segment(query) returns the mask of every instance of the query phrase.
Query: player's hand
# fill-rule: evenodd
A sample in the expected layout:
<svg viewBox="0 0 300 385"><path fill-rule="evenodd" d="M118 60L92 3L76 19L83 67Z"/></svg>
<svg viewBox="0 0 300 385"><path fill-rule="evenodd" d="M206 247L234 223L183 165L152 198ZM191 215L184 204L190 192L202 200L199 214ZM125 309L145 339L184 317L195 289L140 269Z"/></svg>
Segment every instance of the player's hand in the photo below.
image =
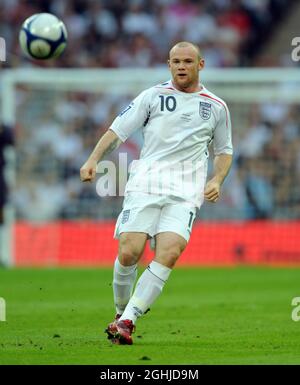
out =
<svg viewBox="0 0 300 385"><path fill-rule="evenodd" d="M205 200L213 203L217 202L220 196L220 191L221 187L220 183L216 181L213 179L211 179L211 180L207 182L206 187L205 185L204 196Z"/></svg>
<svg viewBox="0 0 300 385"><path fill-rule="evenodd" d="M85 162L85 164L81 167L80 172L80 178L82 182L88 182L86 181L92 182L95 178L96 174L97 162L92 160L89 160Z"/></svg>

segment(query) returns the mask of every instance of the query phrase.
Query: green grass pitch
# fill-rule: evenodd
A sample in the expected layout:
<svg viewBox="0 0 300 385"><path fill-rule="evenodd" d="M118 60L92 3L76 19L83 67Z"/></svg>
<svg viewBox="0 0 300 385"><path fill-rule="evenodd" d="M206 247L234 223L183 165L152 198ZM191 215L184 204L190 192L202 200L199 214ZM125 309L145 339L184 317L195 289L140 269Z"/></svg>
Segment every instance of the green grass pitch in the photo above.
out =
<svg viewBox="0 0 300 385"><path fill-rule="evenodd" d="M6 300L6 322L0 322L0 364L97 364L101 365L178 364L300 364L300 323L292 320L292 298L300 296L300 269L239 267L235 268L175 268L163 292L148 314L138 321L133 346L112 346L103 331L114 315L111 281L112 269L24 269L0 270L0 296Z"/></svg>

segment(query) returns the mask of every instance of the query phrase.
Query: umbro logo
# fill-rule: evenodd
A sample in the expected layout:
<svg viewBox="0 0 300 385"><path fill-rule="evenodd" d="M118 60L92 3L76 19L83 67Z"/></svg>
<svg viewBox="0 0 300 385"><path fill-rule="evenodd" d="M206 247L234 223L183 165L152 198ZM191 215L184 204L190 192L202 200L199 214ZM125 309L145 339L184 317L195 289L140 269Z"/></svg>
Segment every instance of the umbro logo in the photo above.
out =
<svg viewBox="0 0 300 385"><path fill-rule="evenodd" d="M182 119L180 120L183 120L187 122L190 122L192 119L191 115L186 113L183 113L180 118Z"/></svg>

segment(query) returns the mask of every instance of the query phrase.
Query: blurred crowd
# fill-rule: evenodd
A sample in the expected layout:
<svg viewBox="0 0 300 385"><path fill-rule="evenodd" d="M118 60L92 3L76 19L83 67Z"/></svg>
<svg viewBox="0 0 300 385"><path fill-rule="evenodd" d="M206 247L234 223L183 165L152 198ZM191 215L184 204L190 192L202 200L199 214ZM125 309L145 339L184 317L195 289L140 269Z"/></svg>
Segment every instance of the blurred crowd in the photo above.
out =
<svg viewBox="0 0 300 385"><path fill-rule="evenodd" d="M6 39L9 54L6 65L14 67L33 63L21 56L18 41L18 32L23 21L34 13L45 12L54 13L63 20L67 27L69 39L67 50L58 61L36 62L34 65L68 67L100 67L104 68L127 67L144 67L164 65L170 48L174 42L185 40L191 41L201 46L208 67L228 67L254 64L252 58L257 54L270 33L287 11L292 0L133 0L2 0L0 10L0 35Z"/></svg>
<svg viewBox="0 0 300 385"><path fill-rule="evenodd" d="M0 15L0 35L6 39L8 59L4 66L13 67L37 65L44 66L103 68L128 67L150 67L165 66L169 48L175 41L188 40L198 44L202 50L208 67L228 67L254 65L253 59L274 26L280 20L290 1L284 0L130 0L1 0ZM79 170L97 142L114 118L131 100L135 95L118 96L105 93L65 92L36 91L20 87L17 94L17 122L16 135L17 175L13 198L18 218L38 221L59 219L115 219L121 209L123 197L99 197L94 184L84 184L79 182ZM235 159L233 167L224 185L222 198L218 205L205 205L200 212L201 219L235 219L300 218L300 105L263 103L247 105L242 111L240 105L229 105L233 119ZM18 40L19 27L27 17L38 12L53 12L65 22L69 36L68 49L58 61L32 62L20 55ZM141 134L137 133L105 159L113 160L117 167L117 178L124 168L119 162L119 153L128 153L127 165L139 156L142 140Z"/></svg>
<svg viewBox="0 0 300 385"><path fill-rule="evenodd" d="M74 93L62 94L51 100L51 95L23 92L27 94L19 106L19 115L24 118L17 132L17 143L18 175L14 198L19 218L35 220L68 219L115 219L121 208L123 197L109 197L101 198L97 193L97 184L83 183L79 182L79 170L101 136L114 118L131 101L132 95L120 96L104 94ZM239 126L234 124L234 165L223 187L222 199L217 205L205 204L200 213L200 219L265 219L272 218L283 219L300 218L300 109L298 104L265 103L263 104L248 104L242 109L239 104L230 106L233 122L239 120ZM119 188L118 177L119 172L125 173L131 160L138 158L142 142L142 132L137 132L115 151L104 159L113 161L116 166L116 192ZM115 189L114 182L108 178L106 189ZM120 153L127 153L126 164L118 158ZM19 95L22 101L22 90ZM96 179L104 176L99 174Z"/></svg>
<svg viewBox="0 0 300 385"><path fill-rule="evenodd" d="M235 138L235 160L233 168L224 185L224 195L218 208L210 207L206 214L210 219L214 216L213 212L215 209L215 217L219 218L224 214L223 218L252 219L300 219L300 109L298 104L270 103L249 106L249 111L245 118L245 127L236 127L234 132Z"/></svg>

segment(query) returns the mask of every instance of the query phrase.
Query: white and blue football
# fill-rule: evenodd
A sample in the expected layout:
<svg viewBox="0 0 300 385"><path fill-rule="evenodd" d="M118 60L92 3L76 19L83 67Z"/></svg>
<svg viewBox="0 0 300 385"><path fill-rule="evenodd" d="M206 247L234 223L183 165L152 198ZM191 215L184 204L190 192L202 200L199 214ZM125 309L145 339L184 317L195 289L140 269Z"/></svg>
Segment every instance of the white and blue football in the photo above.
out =
<svg viewBox="0 0 300 385"><path fill-rule="evenodd" d="M33 15L26 19L22 25L19 35L19 41L23 52L32 58L37 59L50 59L59 57L65 49L67 44L67 31L63 22L53 14L47 13L39 13Z"/></svg>

